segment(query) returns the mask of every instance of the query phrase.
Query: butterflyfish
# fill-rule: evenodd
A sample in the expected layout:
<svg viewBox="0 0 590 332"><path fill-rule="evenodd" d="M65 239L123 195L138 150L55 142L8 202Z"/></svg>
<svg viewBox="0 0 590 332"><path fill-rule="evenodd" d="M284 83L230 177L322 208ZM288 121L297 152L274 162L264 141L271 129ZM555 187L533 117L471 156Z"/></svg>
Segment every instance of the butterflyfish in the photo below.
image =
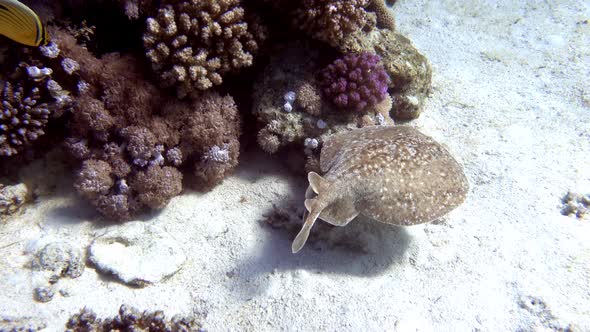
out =
<svg viewBox="0 0 590 332"><path fill-rule="evenodd" d="M36 13L27 6L20 2L15 0L0 0L0 34L22 44L30 46L35 46L46 45L48 41L48 35L45 27Z"/></svg>

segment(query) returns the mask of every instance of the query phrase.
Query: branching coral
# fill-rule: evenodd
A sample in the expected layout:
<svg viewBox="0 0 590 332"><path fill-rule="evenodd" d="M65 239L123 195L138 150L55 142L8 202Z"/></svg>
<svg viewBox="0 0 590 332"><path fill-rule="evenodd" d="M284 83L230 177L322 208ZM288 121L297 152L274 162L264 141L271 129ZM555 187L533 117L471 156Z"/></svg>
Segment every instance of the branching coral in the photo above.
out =
<svg viewBox="0 0 590 332"><path fill-rule="evenodd" d="M371 3L369 7L371 11L375 12L377 20L377 25L379 28L388 29L394 32L395 28L395 20L390 10L387 6L384 0L371 0Z"/></svg>
<svg viewBox="0 0 590 332"><path fill-rule="evenodd" d="M305 31L318 40L323 41L333 46L339 45L346 36L353 32L360 31L368 31L374 28L376 24L376 16L366 10L371 2L370 0L303 0L300 6L294 12L295 20L294 25Z"/></svg>
<svg viewBox="0 0 590 332"><path fill-rule="evenodd" d="M0 157L13 156L31 144L44 134L49 120L62 115L71 105L72 100L68 94L56 81L51 78L52 69L44 67L40 68L36 66L21 62L8 80L0 80L1 98L2 108L0 112Z"/></svg>
<svg viewBox="0 0 590 332"><path fill-rule="evenodd" d="M147 28L143 39L147 57L152 63L152 67L160 76L164 87L176 86L178 95L181 98L191 94L193 90L204 90L222 83L222 75L252 65L254 55L259 47L259 42L265 38L266 32L256 20L246 21L246 14L240 0L175 1L177 0L165 1L155 17L147 19Z"/></svg>
<svg viewBox="0 0 590 332"><path fill-rule="evenodd" d="M341 108L352 108L358 110L363 110L367 107L373 106L385 99L387 95L387 91L390 78L383 68L380 57L374 54L367 52L363 52L359 54L347 54L342 58L336 60L321 72L320 83L326 96L336 105Z"/></svg>

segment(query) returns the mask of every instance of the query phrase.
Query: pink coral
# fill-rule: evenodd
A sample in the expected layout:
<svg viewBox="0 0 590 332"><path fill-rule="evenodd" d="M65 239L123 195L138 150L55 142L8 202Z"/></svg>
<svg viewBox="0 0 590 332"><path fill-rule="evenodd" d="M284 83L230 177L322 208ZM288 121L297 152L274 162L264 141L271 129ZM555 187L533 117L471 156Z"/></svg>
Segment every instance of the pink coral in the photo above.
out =
<svg viewBox="0 0 590 332"><path fill-rule="evenodd" d="M379 56L375 54L367 52L363 52L359 54L352 53L345 55L343 58L335 60L332 64L328 65L320 74L320 83L326 96L336 105L341 108L350 108L358 110L363 110L369 106L374 106L386 98L388 86L390 79L388 75L384 69Z"/></svg>

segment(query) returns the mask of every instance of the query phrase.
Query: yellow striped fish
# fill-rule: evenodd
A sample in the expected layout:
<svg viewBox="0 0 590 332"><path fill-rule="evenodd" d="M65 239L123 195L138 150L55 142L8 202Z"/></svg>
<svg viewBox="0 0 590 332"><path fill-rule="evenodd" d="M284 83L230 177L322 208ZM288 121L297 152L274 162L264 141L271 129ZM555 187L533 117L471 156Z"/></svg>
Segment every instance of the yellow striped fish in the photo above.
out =
<svg viewBox="0 0 590 332"><path fill-rule="evenodd" d="M35 46L46 45L49 40L46 29L35 12L21 2L14 0L0 0L0 34L22 44L30 46Z"/></svg>

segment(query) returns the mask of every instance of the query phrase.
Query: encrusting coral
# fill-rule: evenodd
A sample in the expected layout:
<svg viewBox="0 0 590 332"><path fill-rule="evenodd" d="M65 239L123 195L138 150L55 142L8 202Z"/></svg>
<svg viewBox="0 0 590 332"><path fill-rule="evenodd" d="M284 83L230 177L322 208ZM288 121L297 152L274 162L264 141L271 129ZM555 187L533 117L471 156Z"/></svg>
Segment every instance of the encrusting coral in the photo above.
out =
<svg viewBox="0 0 590 332"><path fill-rule="evenodd" d="M81 195L92 203L100 213L112 219L125 220L147 209L161 209L183 189L183 171L192 170L195 175L187 183L198 189L207 189L221 181L237 164L239 149L240 120L237 109L232 97L220 95L214 92L202 92L196 100L180 101L163 93L143 77L135 57L108 54L98 59L74 42L73 37L62 31L55 31L54 38L62 55L74 59L80 64L79 79L84 88L75 96L76 105L70 123L71 133L65 143L66 150L75 162L79 162L81 166L75 177L75 188Z"/></svg>
<svg viewBox="0 0 590 332"><path fill-rule="evenodd" d="M202 325L196 317L185 317L178 315L168 319L162 310L140 312L135 308L125 305L121 305L118 314L112 318L101 319L91 310L87 308L82 309L79 313L70 317L66 325L66 332L106 331L139 332L143 331L156 332L182 332L201 331Z"/></svg>
<svg viewBox="0 0 590 332"><path fill-rule="evenodd" d="M383 68L380 56L366 52L358 54L348 54L329 65L321 72L320 83L326 96L336 105L341 108L353 108L356 110L363 110L368 107L376 105L387 97L387 91L390 78Z"/></svg>
<svg viewBox="0 0 590 332"><path fill-rule="evenodd" d="M156 16L147 19L146 29L143 39L147 57L152 62L152 67L160 77L162 86L167 87L176 86L178 97L183 98L197 90L205 90L222 83L222 75L252 65L254 54L258 51L260 42L266 38L266 29L252 16L247 16L240 0L222 0L188 1L169 0L163 2Z"/></svg>

